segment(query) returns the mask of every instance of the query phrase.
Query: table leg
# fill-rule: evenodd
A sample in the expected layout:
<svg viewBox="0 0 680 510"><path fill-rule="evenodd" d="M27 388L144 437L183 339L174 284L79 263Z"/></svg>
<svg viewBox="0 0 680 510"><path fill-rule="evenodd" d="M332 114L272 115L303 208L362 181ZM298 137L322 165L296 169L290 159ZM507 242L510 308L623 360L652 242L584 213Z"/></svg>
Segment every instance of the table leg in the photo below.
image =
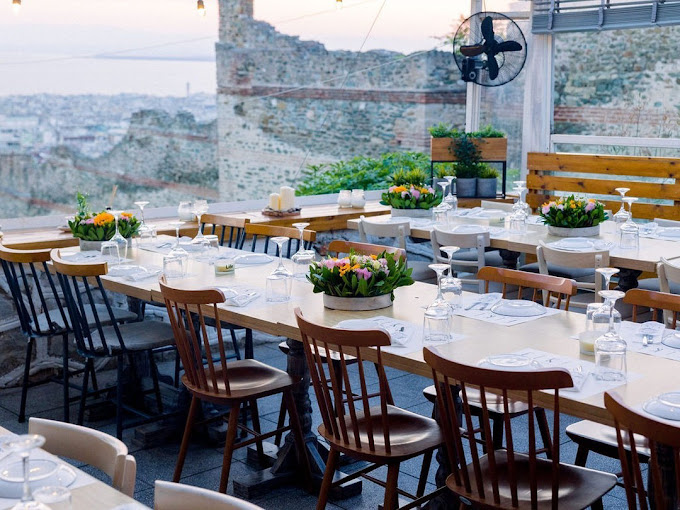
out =
<svg viewBox="0 0 680 510"><path fill-rule="evenodd" d="M510 269L517 269L517 265L520 254L521 253L505 249L499 249L499 252L503 260L503 264Z"/></svg>
<svg viewBox="0 0 680 510"><path fill-rule="evenodd" d="M621 268L618 274L618 284L617 289L625 292L638 286L638 278L642 272L638 270L629 269Z"/></svg>
<svg viewBox="0 0 680 510"><path fill-rule="evenodd" d="M661 480L663 488L663 508L667 509L678 508L678 489L676 485L675 462L674 456L672 448L662 445L657 445L657 451L658 461L661 472ZM653 482L650 471L648 473L648 480L649 494L653 493ZM650 497L649 501L651 510L659 510L656 505L654 499Z"/></svg>

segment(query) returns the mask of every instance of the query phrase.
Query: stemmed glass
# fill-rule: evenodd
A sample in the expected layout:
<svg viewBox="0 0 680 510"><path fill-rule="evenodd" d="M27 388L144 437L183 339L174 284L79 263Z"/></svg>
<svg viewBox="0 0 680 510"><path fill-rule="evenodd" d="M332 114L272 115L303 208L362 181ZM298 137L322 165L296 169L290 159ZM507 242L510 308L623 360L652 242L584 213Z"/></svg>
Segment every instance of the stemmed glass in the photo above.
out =
<svg viewBox="0 0 680 510"><path fill-rule="evenodd" d="M43 436L32 434L25 434L27 435L14 436L4 441L0 446L4 450L19 454L22 460L23 476L23 489L21 501L14 506L11 510L50 510L49 507L41 503L34 501L30 485L30 474L29 457L31 450L41 447L46 442Z"/></svg>
<svg viewBox="0 0 680 510"><path fill-rule="evenodd" d="M140 209L141 215L140 213L141 219L140 230L146 227L145 222L144 211L144 207L150 203L149 201L138 201L133 203Z"/></svg>
<svg viewBox="0 0 680 510"><path fill-rule="evenodd" d="M619 187L614 190L621 195L622 204L621 202L621 208L614 215L614 219L617 224L625 223L628 219L629 213L625 210L624 199L627 192L630 191L630 188Z"/></svg>
<svg viewBox="0 0 680 510"><path fill-rule="evenodd" d="M276 244L279 257L279 263L277 267L271 274L281 275L291 277L292 275L291 271L286 268L283 263L283 247L285 243L289 241L288 237L281 236L271 237L271 241Z"/></svg>
<svg viewBox="0 0 680 510"><path fill-rule="evenodd" d="M443 177L447 180L447 184L449 188L449 192L444 199L444 201L449 207L449 213L454 214L457 210L458 205L458 201L457 197L453 193L453 181L455 176L448 175Z"/></svg>
<svg viewBox="0 0 680 510"><path fill-rule="evenodd" d="M153 228L145 223L144 211L144 207L149 204L149 201L138 201L133 203L140 209L141 222L138 230L139 242L147 241L153 237Z"/></svg>
<svg viewBox="0 0 680 510"><path fill-rule="evenodd" d="M453 256L460 248L456 246L444 246L439 249L446 254L448 258L450 266L448 276L442 278L441 285L443 294L448 295L450 294L450 298L446 300L453 311L460 306L462 297L462 284L459 278L454 277L455 271L453 265L454 260Z"/></svg>
<svg viewBox="0 0 680 510"><path fill-rule="evenodd" d="M118 264L121 264L123 260L127 258L127 254L128 242L120 233L119 228L119 223L120 219L121 211L113 211L110 213L114 216L115 224L115 234L109 241L117 244L119 249L119 257Z"/></svg>
<svg viewBox="0 0 680 510"><path fill-rule="evenodd" d="M434 342L444 342L450 340L452 310L442 293L442 278L443 272L449 269L449 265L436 263L427 266L437 273L437 295L434 301L426 309L424 314L423 329L423 337L425 341Z"/></svg>
<svg viewBox="0 0 680 510"><path fill-rule="evenodd" d="M204 236L202 232L201 218L203 214L207 213L209 208L208 204L206 200L195 200L193 203L192 213L196 216L198 224L198 232L192 242L197 243L202 243Z"/></svg>
<svg viewBox="0 0 680 510"><path fill-rule="evenodd" d="M595 271L603 276L604 280L603 290L609 290L612 276L620 272L620 269L611 267L607 267L603 268L599 268Z"/></svg>
<svg viewBox="0 0 680 510"><path fill-rule="evenodd" d="M303 279L305 278L309 264L314 260L316 254L313 249L305 249L304 244L304 229L310 225L310 223L298 222L291 225L300 231L300 242L298 251L291 257L293 263L300 266L300 272L295 272L295 277Z"/></svg>
<svg viewBox="0 0 680 510"><path fill-rule="evenodd" d="M609 323L607 332L596 340L594 345L596 364L599 368L594 374L596 379L603 381L625 381L627 372L626 355L627 344L615 328L614 316L615 304L617 300L624 297L625 293L621 291L609 290L604 290L599 293L606 301L602 308L600 309L600 313L606 309L609 313Z"/></svg>
<svg viewBox="0 0 680 510"><path fill-rule="evenodd" d="M281 302L289 300L292 288L291 282L293 274L283 265L283 247L290 239L282 236L271 237L271 241L277 245L279 257L279 264L270 275L267 276L266 285L266 300L272 302Z"/></svg>
<svg viewBox="0 0 680 510"><path fill-rule="evenodd" d="M624 223L620 225L620 247L624 249L634 249L639 247L639 226L633 221L632 210L632 204L638 200L638 197L625 197L623 199L624 203L628 205L627 219Z"/></svg>
<svg viewBox="0 0 680 510"><path fill-rule="evenodd" d="M186 275L188 263L188 252L180 246L180 229L184 222L173 222L169 225L175 228L176 232L176 240L175 244L166 257L164 257L164 266L167 260L169 262L175 260L179 262L177 264L178 268L177 273L167 277L182 277Z"/></svg>

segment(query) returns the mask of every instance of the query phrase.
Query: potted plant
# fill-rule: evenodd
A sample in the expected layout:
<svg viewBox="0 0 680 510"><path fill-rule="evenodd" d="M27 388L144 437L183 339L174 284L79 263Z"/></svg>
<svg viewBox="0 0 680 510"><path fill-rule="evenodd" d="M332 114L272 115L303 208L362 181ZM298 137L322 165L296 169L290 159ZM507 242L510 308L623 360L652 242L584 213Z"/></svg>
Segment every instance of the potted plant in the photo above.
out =
<svg viewBox="0 0 680 510"><path fill-rule="evenodd" d="M488 125L478 131L467 133L463 133L451 125L444 123L440 123L428 129L431 136L431 161L454 161L455 147L462 136L466 136L473 139L473 142L480 151L480 156L482 161L505 161L507 158L507 139L505 133Z"/></svg>
<svg viewBox="0 0 680 510"><path fill-rule="evenodd" d="M577 198L573 195L566 197L561 197L554 201L544 203L539 210L539 214L548 228L549 233L561 237L579 237L599 235L600 225L605 219L604 204L594 199Z"/></svg>
<svg viewBox="0 0 680 510"><path fill-rule="evenodd" d="M496 198L497 187L498 171L485 163L481 163L479 173L477 179L477 197L484 198Z"/></svg>
<svg viewBox="0 0 680 510"><path fill-rule="evenodd" d="M68 225L74 237L79 239L80 248L84 251L91 250L100 251L102 241L110 240L114 235L116 230L115 216L106 210L93 214L89 209L86 197L78 191L76 197L78 205L74 218L68 221ZM140 224L136 217L131 213L121 211L118 223L118 229L121 235L128 240L128 246L133 236L137 234Z"/></svg>
<svg viewBox="0 0 680 510"><path fill-rule="evenodd" d="M476 196L477 188L477 178L482 166L480 162L481 155L479 150L473 142L471 138L463 135L454 148L454 155L456 160L455 171L457 179L457 194L459 198L467 198Z"/></svg>
<svg viewBox="0 0 680 510"><path fill-rule="evenodd" d="M427 174L418 168L408 171L398 170L391 176L391 184L386 192L382 193L381 204L392 206L392 216L425 217L430 217L432 208L442 202L442 194L426 184Z"/></svg>
<svg viewBox="0 0 680 510"><path fill-rule="evenodd" d="M343 258L329 258L311 263L307 278L313 285L313 293L323 293L324 307L341 310L373 310L391 306L394 297L393 290L399 287L411 285L415 282L411 277L412 269L408 268L404 259L396 258L394 254L383 252L378 255L360 255L351 250L348 256Z"/></svg>

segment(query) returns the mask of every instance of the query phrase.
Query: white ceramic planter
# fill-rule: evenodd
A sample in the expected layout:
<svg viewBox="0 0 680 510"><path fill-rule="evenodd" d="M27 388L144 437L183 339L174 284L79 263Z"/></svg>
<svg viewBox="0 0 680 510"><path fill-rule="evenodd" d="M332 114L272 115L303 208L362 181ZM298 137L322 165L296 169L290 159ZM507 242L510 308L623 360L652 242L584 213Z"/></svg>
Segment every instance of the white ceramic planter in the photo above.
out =
<svg viewBox="0 0 680 510"><path fill-rule="evenodd" d="M360 311L375 310L390 307L392 304L391 294L387 294L371 297L340 297L323 294L323 302L325 307L330 309L352 311Z"/></svg>
<svg viewBox="0 0 680 510"><path fill-rule="evenodd" d="M600 233L600 225L589 227L571 228L548 226L548 230L549 234L560 237L585 237L598 236Z"/></svg>
<svg viewBox="0 0 680 510"><path fill-rule="evenodd" d="M391 213L392 217L401 217L424 218L432 218L432 209L400 209L392 208Z"/></svg>
<svg viewBox="0 0 680 510"><path fill-rule="evenodd" d="M101 246L104 241L91 241L79 239L79 246L81 251L101 251ZM131 238L127 238L128 249L132 247L132 242Z"/></svg>

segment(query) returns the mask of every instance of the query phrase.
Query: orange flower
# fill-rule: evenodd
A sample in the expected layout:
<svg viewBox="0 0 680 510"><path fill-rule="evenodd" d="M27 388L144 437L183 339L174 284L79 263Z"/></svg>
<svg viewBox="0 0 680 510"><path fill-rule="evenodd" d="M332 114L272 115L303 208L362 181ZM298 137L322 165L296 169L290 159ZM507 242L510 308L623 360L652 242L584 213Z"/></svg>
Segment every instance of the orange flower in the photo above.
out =
<svg viewBox="0 0 680 510"><path fill-rule="evenodd" d="M107 212L103 212L96 215L93 219L94 225L97 226L102 226L104 225L115 221L115 219L113 215Z"/></svg>

